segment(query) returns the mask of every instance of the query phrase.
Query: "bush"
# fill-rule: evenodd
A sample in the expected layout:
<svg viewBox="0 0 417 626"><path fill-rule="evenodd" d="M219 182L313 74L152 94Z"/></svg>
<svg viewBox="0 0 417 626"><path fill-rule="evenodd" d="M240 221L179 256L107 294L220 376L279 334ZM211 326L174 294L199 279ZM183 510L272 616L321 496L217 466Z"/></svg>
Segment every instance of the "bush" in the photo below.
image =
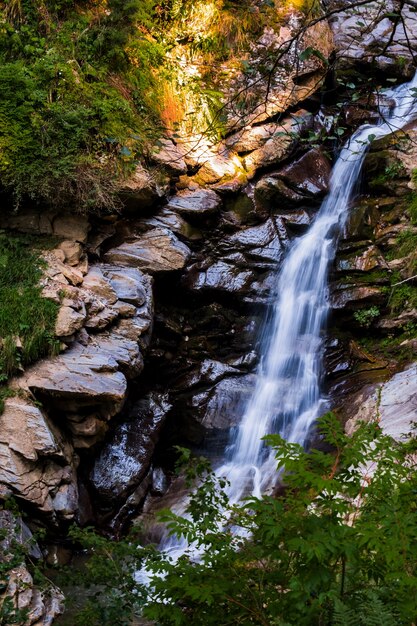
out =
<svg viewBox="0 0 417 626"><path fill-rule="evenodd" d="M13 236L0 233L0 340L1 344L0 359L0 384L5 382L9 377L39 358L55 352L59 349L59 342L55 339L54 330L59 305L51 300L42 297L39 281L42 275L42 261L33 249L34 242L31 238L22 236Z"/></svg>
<svg viewBox="0 0 417 626"><path fill-rule="evenodd" d="M134 574L145 554L139 551L135 541L124 542L131 550L122 563L113 557L111 542L94 546L94 559L101 558L100 572L109 561L118 565L118 572L95 595L89 609L78 617L78 624L127 624L135 613L162 625L224 626L237 624L319 626L386 624L400 626L414 623L417 607L417 506L415 495L417 487L416 440L397 442L382 433L377 421L359 426L352 437L348 437L332 413L319 419L319 431L332 452L313 450L307 452L297 444L289 443L276 435L267 438L275 451L278 466L282 468L282 486L275 495L267 495L262 499L251 497L236 506L228 505L223 481L204 468L205 477L189 501L186 518L167 511L161 514L171 533L184 537L198 548L201 557L196 561L191 548L175 563L166 555L150 550L146 565L152 581L147 589L137 583L128 591L125 581L135 581ZM130 612L118 618L113 612L113 621L103 621L104 613L92 615L91 605L111 605L108 587ZM81 530L76 537L83 542L90 535Z"/></svg>

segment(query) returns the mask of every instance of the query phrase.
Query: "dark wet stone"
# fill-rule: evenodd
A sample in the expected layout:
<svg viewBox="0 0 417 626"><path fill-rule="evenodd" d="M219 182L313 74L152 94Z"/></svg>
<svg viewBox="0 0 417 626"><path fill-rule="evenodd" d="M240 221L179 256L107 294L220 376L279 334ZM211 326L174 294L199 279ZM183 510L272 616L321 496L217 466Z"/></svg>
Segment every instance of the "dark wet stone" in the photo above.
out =
<svg viewBox="0 0 417 626"><path fill-rule="evenodd" d="M182 433L191 443L200 444L208 436L221 437L221 431L225 436L229 429L240 422L245 405L252 394L255 382L255 376L251 374L224 378L215 385L188 396L184 396L176 408L181 411Z"/></svg>
<svg viewBox="0 0 417 626"><path fill-rule="evenodd" d="M172 211L177 212L181 215L190 217L197 216L206 216L217 212L221 205L221 198L217 193L209 189L199 189L195 191L185 191L177 193L168 203L167 208Z"/></svg>
<svg viewBox="0 0 417 626"><path fill-rule="evenodd" d="M90 480L96 494L107 504L113 504L125 497L140 484L148 472L156 443L167 414L171 407L167 400L167 396L155 393L151 393L134 405L129 414L129 421L118 426L115 430L110 441L105 445L96 461L90 476Z"/></svg>
<svg viewBox="0 0 417 626"><path fill-rule="evenodd" d="M322 196L328 192L331 172L331 165L330 161L320 149L312 149L295 161L280 170L278 176L285 182L288 187L304 197L309 198L314 198Z"/></svg>

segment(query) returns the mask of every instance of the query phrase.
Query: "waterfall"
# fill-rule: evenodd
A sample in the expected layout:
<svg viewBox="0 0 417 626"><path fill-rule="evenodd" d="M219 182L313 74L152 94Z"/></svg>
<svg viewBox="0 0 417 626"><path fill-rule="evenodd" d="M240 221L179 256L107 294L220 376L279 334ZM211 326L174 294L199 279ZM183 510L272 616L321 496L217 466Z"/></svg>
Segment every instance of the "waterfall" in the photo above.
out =
<svg viewBox="0 0 417 626"><path fill-rule="evenodd" d="M365 124L356 131L343 148L332 172L330 190L309 230L293 243L279 274L273 315L265 333L264 354L258 370L256 387L230 443L224 464L216 469L217 475L224 477L230 482L226 490L232 504L248 494L260 496L273 487L277 479L276 465L272 453L264 444L261 437L273 433L279 433L288 440L304 444L312 424L326 409L326 400L320 392L321 368L324 332L329 311L328 270L335 255L338 236L343 230L365 155L371 141L388 135L403 127L416 117L417 76L410 82L388 91L384 95L395 104L389 109L381 110L381 121L376 125ZM161 544L161 549L166 550L174 559L184 552L185 544L175 537L167 537Z"/></svg>

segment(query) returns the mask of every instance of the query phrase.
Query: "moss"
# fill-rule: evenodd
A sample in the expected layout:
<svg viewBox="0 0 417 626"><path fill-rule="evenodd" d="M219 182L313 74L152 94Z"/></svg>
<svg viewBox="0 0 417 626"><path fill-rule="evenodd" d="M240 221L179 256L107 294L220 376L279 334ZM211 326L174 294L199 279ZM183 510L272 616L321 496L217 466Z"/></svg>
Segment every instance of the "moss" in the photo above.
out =
<svg viewBox="0 0 417 626"><path fill-rule="evenodd" d="M54 328L59 306L51 300L42 297L39 281L42 275L42 261L34 248L34 240L26 236L13 236L0 233L0 339L1 343L0 360L0 382L4 382L12 375L20 371L26 366L40 358L58 351L59 345L54 335Z"/></svg>
<svg viewBox="0 0 417 626"><path fill-rule="evenodd" d="M411 223L414 225L417 225L417 193L413 191L410 195L409 200L408 198L407 208Z"/></svg>

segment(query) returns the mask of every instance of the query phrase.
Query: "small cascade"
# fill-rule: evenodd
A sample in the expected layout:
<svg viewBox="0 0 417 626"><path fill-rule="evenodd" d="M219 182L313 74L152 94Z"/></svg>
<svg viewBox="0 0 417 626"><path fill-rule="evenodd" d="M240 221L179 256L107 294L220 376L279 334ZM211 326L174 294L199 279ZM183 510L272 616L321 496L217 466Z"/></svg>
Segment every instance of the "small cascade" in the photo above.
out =
<svg viewBox="0 0 417 626"><path fill-rule="evenodd" d="M396 104L390 109L381 110L381 119L378 125L365 124L356 131L343 148L332 172L330 190L308 232L294 241L279 273L276 294L276 301L270 323L264 332L264 353L257 375L257 384L249 403L243 411L241 423L233 434L224 463L215 470L217 474L226 478L230 484L227 490L231 502L236 503L249 493L259 497L273 487L277 479L276 465L272 454L261 438L268 434L278 433L288 440L304 445L312 423L327 410L326 400L321 393L320 386L324 334L329 310L328 271L336 252L338 236L343 230L359 177L363 161L370 142L395 132L417 117L417 75L411 82L386 92L387 98ZM166 537L159 548L168 552L174 559L184 552L185 544L174 537Z"/></svg>

